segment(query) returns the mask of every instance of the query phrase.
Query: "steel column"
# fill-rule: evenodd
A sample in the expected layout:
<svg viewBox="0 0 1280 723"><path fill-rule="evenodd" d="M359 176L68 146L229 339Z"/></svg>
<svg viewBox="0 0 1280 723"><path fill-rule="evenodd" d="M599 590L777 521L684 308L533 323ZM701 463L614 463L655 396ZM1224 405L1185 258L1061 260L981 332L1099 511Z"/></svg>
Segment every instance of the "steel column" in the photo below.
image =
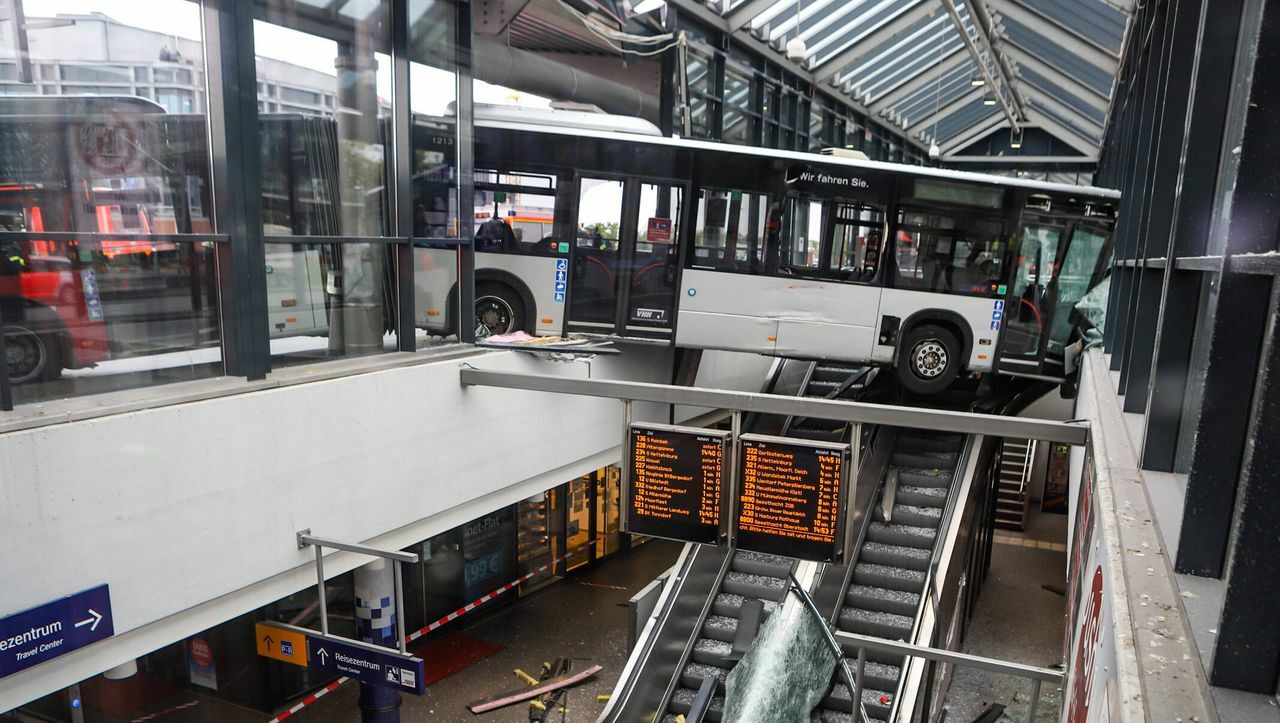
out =
<svg viewBox="0 0 1280 723"><path fill-rule="evenodd" d="M216 230L231 237L229 243L216 246L222 329L221 334L225 374L261 380L270 369L265 260L262 236L261 166L256 87L256 60L253 29L254 11L253 0L207 0L203 5L204 46L208 93L208 112Z"/></svg>

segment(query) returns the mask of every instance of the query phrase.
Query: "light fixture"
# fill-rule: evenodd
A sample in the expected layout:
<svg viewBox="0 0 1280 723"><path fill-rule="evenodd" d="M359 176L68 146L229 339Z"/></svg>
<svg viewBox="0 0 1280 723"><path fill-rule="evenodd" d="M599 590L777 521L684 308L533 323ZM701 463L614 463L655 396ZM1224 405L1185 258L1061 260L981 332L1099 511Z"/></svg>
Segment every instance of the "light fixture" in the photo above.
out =
<svg viewBox="0 0 1280 723"><path fill-rule="evenodd" d="M931 144L928 150L928 155L931 160L938 160L941 154L941 150L936 141L930 143Z"/></svg>
<svg viewBox="0 0 1280 723"><path fill-rule="evenodd" d="M805 42L800 36L801 12L801 7L800 0L797 0L796 11L796 36L788 42L785 47L785 54L789 61L800 63L804 61L807 54L807 48Z"/></svg>
<svg viewBox="0 0 1280 723"><path fill-rule="evenodd" d="M661 9L665 8L667 4L666 0L636 0L631 8L634 15L641 15Z"/></svg>
<svg viewBox="0 0 1280 723"><path fill-rule="evenodd" d="M1019 149L1022 147L1023 135L1023 131L1019 126L1019 128L1011 130L1011 136L1010 147L1013 149Z"/></svg>
<svg viewBox="0 0 1280 723"><path fill-rule="evenodd" d="M985 80L980 76L972 78L971 79L970 83L972 87L983 87L985 84Z"/></svg>
<svg viewBox="0 0 1280 723"><path fill-rule="evenodd" d="M983 100L983 104L987 106L994 106L997 102L995 97L992 93L988 92L984 94Z"/></svg>

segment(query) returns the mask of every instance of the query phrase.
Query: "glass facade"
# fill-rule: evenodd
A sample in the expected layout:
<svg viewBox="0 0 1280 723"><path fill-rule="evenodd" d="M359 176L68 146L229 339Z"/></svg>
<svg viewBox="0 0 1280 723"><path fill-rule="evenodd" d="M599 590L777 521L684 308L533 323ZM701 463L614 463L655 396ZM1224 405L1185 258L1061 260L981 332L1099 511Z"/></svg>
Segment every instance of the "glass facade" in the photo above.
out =
<svg viewBox="0 0 1280 723"><path fill-rule="evenodd" d="M456 256L470 232L458 225L458 120L470 126L470 107L458 107L459 24L454 0L410 0L394 21L392 0L343 4L331 17L312 3L263 0L215 13L192 0L87 0L70 12L33 0L17 0L27 22L17 31L0 16L0 277L6 377L0 407L226 374L254 377L291 362L416 349L457 331L438 328L429 333L406 305L443 281L430 271L451 261L415 257L414 246L442 239L447 256ZM206 32L228 33L238 21L253 29L239 39L246 53L206 45ZM238 85L217 84L250 61L257 80L242 99ZM231 328L251 327L261 345L238 344L233 358L225 359ZM238 153L244 139L256 136L256 164ZM218 191L228 198L244 188L244 201L215 208ZM245 135L246 106L252 113L253 136ZM253 303L225 308L227 295ZM239 223L249 217L262 220L249 230Z"/></svg>

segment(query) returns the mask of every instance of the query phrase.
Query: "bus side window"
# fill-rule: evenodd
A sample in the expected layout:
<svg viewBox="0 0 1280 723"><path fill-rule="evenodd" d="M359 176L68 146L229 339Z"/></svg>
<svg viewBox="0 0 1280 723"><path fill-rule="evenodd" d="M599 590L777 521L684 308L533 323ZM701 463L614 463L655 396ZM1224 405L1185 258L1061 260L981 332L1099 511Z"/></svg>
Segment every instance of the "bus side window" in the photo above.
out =
<svg viewBox="0 0 1280 723"><path fill-rule="evenodd" d="M1002 222L995 218L973 217L955 217L904 210L900 216L901 226L895 245L896 276L895 285L899 288L914 288L933 292L992 295L997 291L1003 270L1005 243L1002 238Z"/></svg>
<svg viewBox="0 0 1280 723"><path fill-rule="evenodd" d="M763 242L767 203L765 196L741 191L704 188L699 191L695 236L690 263L693 268L705 268L742 273L758 273L763 262Z"/></svg>

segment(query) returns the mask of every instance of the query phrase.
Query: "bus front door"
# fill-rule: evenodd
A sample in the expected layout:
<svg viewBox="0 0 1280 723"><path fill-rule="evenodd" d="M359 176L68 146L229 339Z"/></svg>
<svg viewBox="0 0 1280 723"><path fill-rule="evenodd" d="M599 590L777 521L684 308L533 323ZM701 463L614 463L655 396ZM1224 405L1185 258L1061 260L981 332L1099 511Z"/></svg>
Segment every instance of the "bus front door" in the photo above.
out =
<svg viewBox="0 0 1280 723"><path fill-rule="evenodd" d="M1107 240L1107 233L1084 222L1043 218L1025 222L1010 287L1007 294L1000 354L1000 370L1007 373L1057 377L1062 375L1062 360L1065 346L1070 343L1073 326L1072 310L1091 286L1097 274L1100 253Z"/></svg>
<svg viewBox="0 0 1280 723"><path fill-rule="evenodd" d="M569 262L567 331L659 340L670 340L675 313L679 259L679 221L685 189L681 184L641 179L611 179L583 177L578 180L574 244Z"/></svg>

